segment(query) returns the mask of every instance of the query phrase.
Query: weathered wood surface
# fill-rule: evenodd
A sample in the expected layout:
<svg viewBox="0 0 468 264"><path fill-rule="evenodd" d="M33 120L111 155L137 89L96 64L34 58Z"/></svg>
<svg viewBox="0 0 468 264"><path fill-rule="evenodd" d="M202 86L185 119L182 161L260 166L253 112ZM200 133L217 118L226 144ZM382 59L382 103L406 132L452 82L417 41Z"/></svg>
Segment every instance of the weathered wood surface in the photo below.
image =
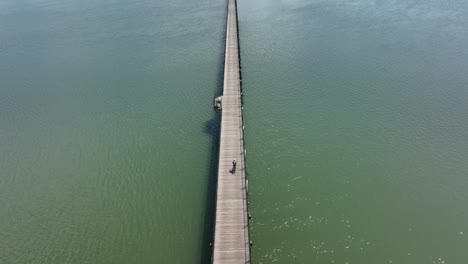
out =
<svg viewBox="0 0 468 264"><path fill-rule="evenodd" d="M247 197L243 140L242 105L240 78L237 15L236 0L229 0L226 41L224 78L222 104L222 112L220 139L217 192L217 196L213 259L213 264L231 264L250 263L250 252L248 222ZM235 172L231 171L233 167L232 162L235 158L237 164Z"/></svg>

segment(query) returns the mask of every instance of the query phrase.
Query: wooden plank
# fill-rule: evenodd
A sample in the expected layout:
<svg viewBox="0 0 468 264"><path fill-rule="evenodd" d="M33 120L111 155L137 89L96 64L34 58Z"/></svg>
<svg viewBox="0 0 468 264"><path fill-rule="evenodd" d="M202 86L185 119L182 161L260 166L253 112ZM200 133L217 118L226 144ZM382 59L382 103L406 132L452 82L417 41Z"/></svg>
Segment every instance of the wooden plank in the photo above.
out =
<svg viewBox="0 0 468 264"><path fill-rule="evenodd" d="M245 161L243 145L243 132L240 76L239 46L237 27L237 19L236 0L228 0L228 11L226 41L224 82L223 86L222 109L218 174L217 195L215 228L213 252L212 260L214 264L233 264L250 263L250 252L248 222L247 197L245 170ZM232 162L235 158L237 162L236 171L232 173Z"/></svg>

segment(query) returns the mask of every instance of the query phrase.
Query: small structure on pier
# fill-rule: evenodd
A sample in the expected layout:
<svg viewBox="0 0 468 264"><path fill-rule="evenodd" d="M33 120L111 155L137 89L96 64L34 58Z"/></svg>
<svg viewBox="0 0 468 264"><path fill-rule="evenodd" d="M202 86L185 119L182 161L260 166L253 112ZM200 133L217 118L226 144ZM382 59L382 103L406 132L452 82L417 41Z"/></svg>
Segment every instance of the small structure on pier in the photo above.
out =
<svg viewBox="0 0 468 264"><path fill-rule="evenodd" d="M213 106L215 110L215 111L220 112L222 109L222 96L218 96L213 99Z"/></svg>

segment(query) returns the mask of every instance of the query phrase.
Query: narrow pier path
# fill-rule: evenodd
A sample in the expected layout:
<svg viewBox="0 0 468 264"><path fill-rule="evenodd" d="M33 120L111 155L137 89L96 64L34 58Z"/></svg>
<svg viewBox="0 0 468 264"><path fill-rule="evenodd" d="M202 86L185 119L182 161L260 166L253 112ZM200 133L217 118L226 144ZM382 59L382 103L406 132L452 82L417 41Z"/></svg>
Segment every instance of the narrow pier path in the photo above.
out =
<svg viewBox="0 0 468 264"><path fill-rule="evenodd" d="M241 95L239 48L236 0L229 0L228 7L224 78L222 102L222 110L219 157L217 189L217 197L213 256L213 264L233 264L250 263L250 253L247 204L247 192L245 172L245 159L242 114L242 100ZM233 168L233 160L237 160L237 165Z"/></svg>

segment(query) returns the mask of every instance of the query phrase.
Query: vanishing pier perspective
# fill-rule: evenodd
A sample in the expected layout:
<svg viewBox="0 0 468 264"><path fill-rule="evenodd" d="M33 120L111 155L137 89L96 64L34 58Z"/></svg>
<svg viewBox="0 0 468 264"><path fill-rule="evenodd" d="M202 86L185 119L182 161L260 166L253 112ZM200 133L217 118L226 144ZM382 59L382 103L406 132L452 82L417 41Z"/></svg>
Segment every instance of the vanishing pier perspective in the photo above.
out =
<svg viewBox="0 0 468 264"><path fill-rule="evenodd" d="M212 260L214 264L229 263L250 263L250 250L247 195L247 183L245 167L245 154L243 132L242 98L238 30L237 11L237 5L236 0L229 0L228 7L224 73L223 96L214 99L214 105L216 109L221 110L221 123L217 189L216 212Z"/></svg>

